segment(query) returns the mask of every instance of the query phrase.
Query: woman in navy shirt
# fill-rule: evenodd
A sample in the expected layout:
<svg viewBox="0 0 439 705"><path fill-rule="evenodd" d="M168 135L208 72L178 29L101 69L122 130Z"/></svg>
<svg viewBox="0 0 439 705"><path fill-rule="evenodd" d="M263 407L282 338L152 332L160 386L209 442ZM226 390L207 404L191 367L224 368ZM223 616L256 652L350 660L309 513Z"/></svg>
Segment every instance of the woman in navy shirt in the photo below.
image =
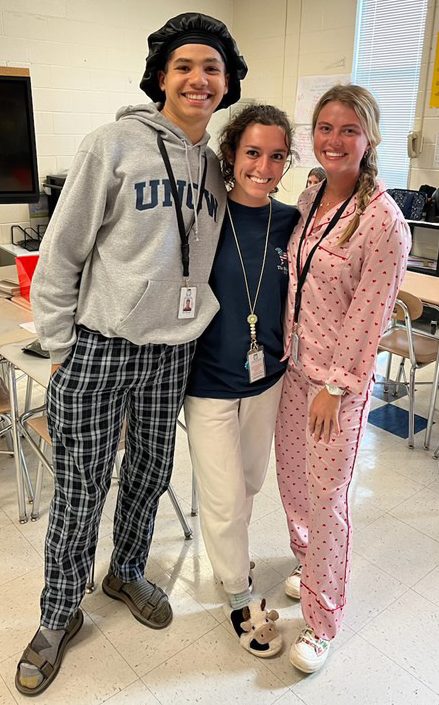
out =
<svg viewBox="0 0 439 705"><path fill-rule="evenodd" d="M254 496L260 490L266 475L285 365L281 360L283 353L283 312L288 287L287 244L298 218L297 208L280 203L271 197L291 160L292 129L285 112L268 105L252 105L245 108L226 126L220 138L220 156L223 174L229 189L228 206L209 284L220 303L220 310L198 341L185 401L185 412L190 450L199 496L201 526L206 547L216 578L222 582L230 604L230 618L244 648L261 657L271 656L281 648L281 639L272 620L276 613L268 613L268 633L248 635L245 629L254 617L250 593L251 586L248 529Z"/></svg>

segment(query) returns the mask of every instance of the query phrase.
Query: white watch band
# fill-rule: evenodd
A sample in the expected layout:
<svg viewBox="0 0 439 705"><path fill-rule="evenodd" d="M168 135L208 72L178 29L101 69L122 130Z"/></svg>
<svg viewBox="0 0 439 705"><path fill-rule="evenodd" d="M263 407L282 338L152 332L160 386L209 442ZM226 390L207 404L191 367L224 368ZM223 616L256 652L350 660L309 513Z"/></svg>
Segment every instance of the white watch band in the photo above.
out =
<svg viewBox="0 0 439 705"><path fill-rule="evenodd" d="M333 396L340 396L344 395L346 390L336 385L328 383L325 383L325 387L329 394Z"/></svg>

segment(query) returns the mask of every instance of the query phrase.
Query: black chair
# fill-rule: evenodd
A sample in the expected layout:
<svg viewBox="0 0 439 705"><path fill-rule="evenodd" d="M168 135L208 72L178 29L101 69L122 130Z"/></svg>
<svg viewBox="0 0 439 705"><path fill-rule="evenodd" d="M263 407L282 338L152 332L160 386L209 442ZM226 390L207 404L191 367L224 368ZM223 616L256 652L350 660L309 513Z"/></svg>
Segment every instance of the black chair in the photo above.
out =
<svg viewBox="0 0 439 705"><path fill-rule="evenodd" d="M421 220L425 212L427 201L427 197L426 193L418 191L405 189L388 189L388 193L394 200L400 208L404 216L408 220Z"/></svg>

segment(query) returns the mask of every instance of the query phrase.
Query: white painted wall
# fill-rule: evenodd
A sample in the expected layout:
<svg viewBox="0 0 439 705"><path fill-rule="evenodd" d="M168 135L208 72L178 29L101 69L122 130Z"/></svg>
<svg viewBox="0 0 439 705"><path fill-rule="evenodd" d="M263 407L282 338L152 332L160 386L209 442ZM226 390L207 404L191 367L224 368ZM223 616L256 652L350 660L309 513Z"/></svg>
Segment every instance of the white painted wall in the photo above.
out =
<svg viewBox="0 0 439 705"><path fill-rule="evenodd" d="M56 174L68 167L84 135L102 124L113 120L116 110L123 105L145 102L147 98L138 87L144 68L147 51L146 37L169 18L185 11L201 11L219 18L231 27L233 18L233 0L191 0L190 6L183 0L170 0L160 3L147 0L21 0L0 0L0 65L30 68L35 118L39 173L41 182L47 174ZM0 205L0 242L10 242L10 227L12 223L28 225L28 205ZM225 117L215 117L211 124L213 131L227 116L228 111L221 111Z"/></svg>

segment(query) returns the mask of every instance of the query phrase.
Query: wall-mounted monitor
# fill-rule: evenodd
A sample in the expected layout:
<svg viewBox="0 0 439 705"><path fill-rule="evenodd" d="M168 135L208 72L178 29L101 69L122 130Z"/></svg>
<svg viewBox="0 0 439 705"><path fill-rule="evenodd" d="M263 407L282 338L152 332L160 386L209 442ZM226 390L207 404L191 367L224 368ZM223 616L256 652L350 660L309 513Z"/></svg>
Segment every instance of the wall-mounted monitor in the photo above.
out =
<svg viewBox="0 0 439 705"><path fill-rule="evenodd" d="M39 198L39 188L35 136L30 77L28 69L7 67L0 67L0 204L37 202Z"/></svg>

